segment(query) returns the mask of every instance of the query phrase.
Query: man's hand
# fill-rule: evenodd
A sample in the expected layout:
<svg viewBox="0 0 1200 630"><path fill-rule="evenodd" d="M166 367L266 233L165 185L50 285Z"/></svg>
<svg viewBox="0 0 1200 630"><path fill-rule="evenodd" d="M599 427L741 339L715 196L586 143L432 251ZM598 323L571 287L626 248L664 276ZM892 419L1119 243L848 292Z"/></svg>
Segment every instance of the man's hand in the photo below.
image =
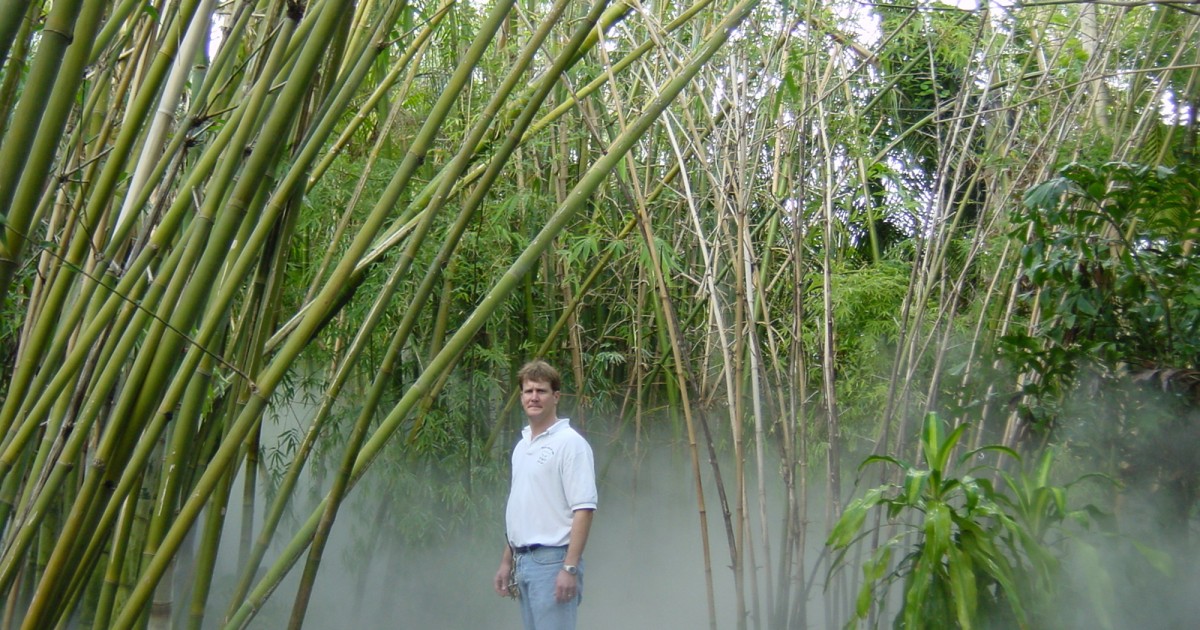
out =
<svg viewBox="0 0 1200 630"><path fill-rule="evenodd" d="M555 597L557 602L561 603L565 603L574 599L578 595L577 580L577 576L571 574L564 570L560 570L556 576L555 585Z"/></svg>
<svg viewBox="0 0 1200 630"><path fill-rule="evenodd" d="M502 563L499 568L494 578L494 589L497 594L502 597L509 597L513 596L509 589L509 585L512 574L512 565L509 563Z"/></svg>

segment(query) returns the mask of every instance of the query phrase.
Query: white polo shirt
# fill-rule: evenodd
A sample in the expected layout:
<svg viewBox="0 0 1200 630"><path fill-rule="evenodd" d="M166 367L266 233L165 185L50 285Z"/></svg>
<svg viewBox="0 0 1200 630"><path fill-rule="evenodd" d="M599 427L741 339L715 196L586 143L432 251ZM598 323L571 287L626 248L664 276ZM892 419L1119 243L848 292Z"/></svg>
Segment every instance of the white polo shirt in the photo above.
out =
<svg viewBox="0 0 1200 630"><path fill-rule="evenodd" d="M573 514L578 509L596 509L597 501L593 453L585 439L569 425L569 419L560 419L547 430L531 440L531 429L526 425L512 455L512 483L506 511L507 534L513 546L541 545L550 546L568 545Z"/></svg>

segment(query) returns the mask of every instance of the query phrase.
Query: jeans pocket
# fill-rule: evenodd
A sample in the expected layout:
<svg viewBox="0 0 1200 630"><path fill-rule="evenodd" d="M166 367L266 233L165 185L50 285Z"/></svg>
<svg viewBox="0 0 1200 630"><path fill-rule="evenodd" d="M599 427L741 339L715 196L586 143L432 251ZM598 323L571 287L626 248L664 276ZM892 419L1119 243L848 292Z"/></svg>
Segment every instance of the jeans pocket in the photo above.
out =
<svg viewBox="0 0 1200 630"><path fill-rule="evenodd" d="M566 555L566 548L541 548L530 554L530 560L537 565L545 566L549 566L563 563Z"/></svg>

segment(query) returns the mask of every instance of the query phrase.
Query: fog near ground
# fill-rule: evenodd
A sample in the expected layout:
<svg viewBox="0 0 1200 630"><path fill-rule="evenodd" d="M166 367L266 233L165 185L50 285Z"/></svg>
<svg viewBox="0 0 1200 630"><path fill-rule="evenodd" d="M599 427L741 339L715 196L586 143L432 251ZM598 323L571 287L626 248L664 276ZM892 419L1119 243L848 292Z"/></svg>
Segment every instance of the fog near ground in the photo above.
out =
<svg viewBox="0 0 1200 630"><path fill-rule="evenodd" d="M585 581L578 630L707 628L709 624L701 533L692 461L686 445L675 439L658 439L640 444L635 457L632 437L588 433L596 455L600 501L584 560ZM521 620L517 603L494 594L491 584L503 550L503 498L507 492L506 483L476 491L493 494L499 508L493 518L472 525L459 540L417 548L383 538L363 558L363 526L373 514L362 514L361 502L350 502L340 514L322 564L306 621L307 628L472 629L520 630ZM730 555L711 467L702 455L701 474L705 490L718 628L736 627ZM300 570L298 566L248 627L277 628L286 625ZM234 554L239 514L231 505L222 544L224 558ZM771 500L768 509L768 528L773 539L779 537L781 501ZM811 566L825 537L824 525L817 523L809 535ZM232 559L218 566L216 594L233 582ZM769 493L781 492L775 461L767 466ZM755 538L759 535L758 500L750 499ZM732 469L726 461L721 469L732 498ZM438 510L438 506L390 506L393 513L406 509ZM755 494L758 482L751 476L747 486Z"/></svg>
<svg viewBox="0 0 1200 630"><path fill-rule="evenodd" d="M579 629L688 630L709 627L699 518L691 455L678 435L643 438L635 449L633 434L607 433L594 421L588 437L596 452L600 504L585 557L585 582ZM477 499L495 503L495 514L468 523L461 535L448 542L413 545L385 536L374 539L372 524L379 513L377 497L352 497L340 514L322 564L306 623L308 629L521 629L518 604L495 595L490 585L502 552L505 481L473 488ZM1194 554L1197 531L1190 540L1167 540L1155 535L1155 505L1132 504L1125 509L1121 535L1086 537L1099 559L1086 563L1080 555L1066 558L1058 629L1097 628L1097 601L1114 628L1193 628L1200 613L1200 569ZM706 454L701 454L701 475L705 492L718 628L736 628L733 576L719 500ZM808 602L808 628L825 628L823 581L826 569L813 570L829 528L824 522L823 477L811 474L805 575L816 577ZM240 518L236 505L230 505L211 609L205 627L215 627L232 584ZM300 564L250 624L250 628L285 628L300 572ZM778 561L782 499L778 463L772 457L764 467L773 569ZM756 467L750 462L747 469L755 553L760 554ZM439 512L439 505L392 505L387 506L390 516L415 511ZM1171 575L1163 574L1146 561L1147 553L1156 553L1175 564ZM727 491L733 497L733 464L727 454L721 464ZM766 584L762 557L757 559L760 588ZM856 564L845 569L856 579L862 575ZM1106 569L1107 577L1097 580L1096 566ZM311 511L311 505L296 512L301 519ZM315 500L320 491L298 492Z"/></svg>

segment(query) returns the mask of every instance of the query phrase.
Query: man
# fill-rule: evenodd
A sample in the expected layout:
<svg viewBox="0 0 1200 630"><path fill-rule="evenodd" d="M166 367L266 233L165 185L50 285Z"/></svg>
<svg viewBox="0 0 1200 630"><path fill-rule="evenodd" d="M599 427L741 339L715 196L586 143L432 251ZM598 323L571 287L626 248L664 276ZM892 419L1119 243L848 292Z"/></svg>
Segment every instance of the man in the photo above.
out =
<svg viewBox="0 0 1200 630"><path fill-rule="evenodd" d="M506 511L507 544L494 580L494 590L502 596L509 596L510 579L515 581L526 630L571 630L575 628L583 581L582 558L597 501L593 454L586 440L569 425L569 419L557 418L557 406L560 396L561 379L557 371L545 361L535 360L523 366L518 375L522 406L529 422L512 454L512 483Z"/></svg>

